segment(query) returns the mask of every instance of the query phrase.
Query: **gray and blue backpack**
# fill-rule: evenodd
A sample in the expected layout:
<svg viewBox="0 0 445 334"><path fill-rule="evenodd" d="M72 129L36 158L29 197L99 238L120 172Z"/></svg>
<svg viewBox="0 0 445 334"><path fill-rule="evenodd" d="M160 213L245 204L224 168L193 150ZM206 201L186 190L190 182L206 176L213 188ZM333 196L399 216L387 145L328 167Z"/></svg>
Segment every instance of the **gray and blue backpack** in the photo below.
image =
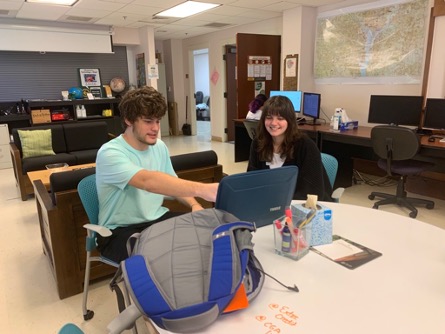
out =
<svg viewBox="0 0 445 334"><path fill-rule="evenodd" d="M252 234L255 230L255 223L240 221L234 216L224 211L215 209L206 209L175 217L149 227L141 233L134 236L137 240L129 258L122 262L118 271L111 283L112 289L116 288L118 282L123 281L133 304L126 307L121 303L122 312L107 326L110 333L119 333L132 327L137 319L143 315L149 318L159 327L173 332L188 333L203 329L215 321L225 310L241 286L245 289L248 301L252 300L259 294L264 282L264 273L260 264L253 252Z"/></svg>

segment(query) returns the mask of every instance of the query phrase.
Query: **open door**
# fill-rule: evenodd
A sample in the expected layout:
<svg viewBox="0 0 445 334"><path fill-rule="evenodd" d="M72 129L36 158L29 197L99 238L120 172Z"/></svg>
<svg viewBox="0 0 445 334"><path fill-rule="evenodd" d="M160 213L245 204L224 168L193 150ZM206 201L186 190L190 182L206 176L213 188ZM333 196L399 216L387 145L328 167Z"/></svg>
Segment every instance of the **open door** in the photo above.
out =
<svg viewBox="0 0 445 334"><path fill-rule="evenodd" d="M264 92L269 98L270 90L280 90L281 39L281 35L266 35L237 33L237 55L237 103L238 109L236 118L244 119L248 111L248 105L255 97L258 90L258 83L264 83ZM253 65L256 61L260 62L264 61L267 65L259 66ZM256 60L260 58L264 60Z"/></svg>
<svg viewBox="0 0 445 334"><path fill-rule="evenodd" d="M236 46L227 45L225 50L226 70L226 80L227 84L225 96L227 100L227 135L228 141L234 141L235 131L234 119L243 119L247 116L249 102L253 100L258 92L258 83L263 84L264 92L269 98L270 90L280 90L281 56L281 35L268 35L250 34L238 33ZM268 65L261 67L267 69L267 76L263 77L256 72L252 72L252 61L258 58L266 59Z"/></svg>
<svg viewBox="0 0 445 334"><path fill-rule="evenodd" d="M227 141L234 141L235 135L233 119L238 118L237 105L236 73L236 45L226 45L224 58L226 62L226 90L224 96L226 99L226 114L227 120L226 122L227 126L226 130L227 136Z"/></svg>

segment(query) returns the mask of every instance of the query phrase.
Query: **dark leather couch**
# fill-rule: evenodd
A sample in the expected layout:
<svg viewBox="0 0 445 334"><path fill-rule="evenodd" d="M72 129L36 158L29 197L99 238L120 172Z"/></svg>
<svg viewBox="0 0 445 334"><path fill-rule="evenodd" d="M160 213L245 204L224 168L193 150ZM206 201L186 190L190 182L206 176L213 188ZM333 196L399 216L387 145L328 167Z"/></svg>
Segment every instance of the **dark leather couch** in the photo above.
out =
<svg viewBox="0 0 445 334"><path fill-rule="evenodd" d="M97 152L101 145L114 136L108 133L107 123L102 121L96 122L84 122L52 124L25 128L16 128L12 129L13 142L10 143L10 149L16 181L19 188L22 200L27 200L28 196L35 192L27 174L27 172L45 169L47 164L62 163L66 163L70 166L95 162ZM52 141L52 147L55 155L48 155L35 157L23 158L22 147L18 130L40 130L43 129L51 129Z"/></svg>
<svg viewBox="0 0 445 334"><path fill-rule="evenodd" d="M95 167L86 169L55 173L50 175L50 184L51 192L48 191L40 180L34 181L37 208L42 240L43 251L48 259L55 278L56 288L61 299L80 293L83 289L86 256L85 245L86 230L83 225L89 223L88 218L84 210L77 192L77 183L86 176L95 172ZM172 157L173 166L179 178L201 182L219 182L223 176L222 166L218 164L217 156L214 151L205 151L175 156ZM90 278L91 281L108 277L115 272L115 268L99 262L92 262ZM186 212L190 209L174 200L165 200L164 205L174 212ZM212 207L214 204L198 199L204 207Z"/></svg>

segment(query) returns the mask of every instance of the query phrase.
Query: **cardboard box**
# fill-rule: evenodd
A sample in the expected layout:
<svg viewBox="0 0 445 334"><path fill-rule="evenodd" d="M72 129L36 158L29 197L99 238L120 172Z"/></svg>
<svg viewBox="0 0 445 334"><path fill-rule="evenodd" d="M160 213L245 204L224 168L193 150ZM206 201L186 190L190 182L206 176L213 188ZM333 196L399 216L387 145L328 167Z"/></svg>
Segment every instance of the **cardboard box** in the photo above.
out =
<svg viewBox="0 0 445 334"><path fill-rule="evenodd" d="M310 224L312 224L310 243L311 246L315 246L332 243L333 225L332 210L324 205L317 204L317 211L315 215ZM305 218L311 211L311 209L305 207L304 204L291 205L292 215L300 219Z"/></svg>
<svg viewBox="0 0 445 334"><path fill-rule="evenodd" d="M51 114L49 109L40 109L36 110L31 110L31 118L32 124L50 123L51 121Z"/></svg>

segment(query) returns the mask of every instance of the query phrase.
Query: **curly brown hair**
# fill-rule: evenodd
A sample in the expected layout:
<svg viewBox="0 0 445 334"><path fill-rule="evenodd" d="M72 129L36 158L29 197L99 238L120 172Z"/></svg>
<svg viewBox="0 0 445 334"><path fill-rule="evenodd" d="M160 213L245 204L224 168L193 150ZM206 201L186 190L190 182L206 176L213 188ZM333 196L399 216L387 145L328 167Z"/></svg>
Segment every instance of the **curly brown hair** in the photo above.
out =
<svg viewBox="0 0 445 334"><path fill-rule="evenodd" d="M267 116L281 116L287 121L288 125L283 142L281 146L281 157L287 160L294 158L294 144L302 135L299 129L293 105L289 98L282 96L273 96L266 101L262 108L262 114L259 122L258 141L258 145L257 150L259 154L260 160L270 162L273 158L273 141L272 137L265 127L265 120Z"/></svg>
<svg viewBox="0 0 445 334"><path fill-rule="evenodd" d="M123 128L127 128L126 120L133 124L139 118L151 119L156 118L160 119L167 113L167 106L166 101L162 94L152 87L144 86L144 87L128 91L123 97L119 104L119 108L121 116L121 120Z"/></svg>

